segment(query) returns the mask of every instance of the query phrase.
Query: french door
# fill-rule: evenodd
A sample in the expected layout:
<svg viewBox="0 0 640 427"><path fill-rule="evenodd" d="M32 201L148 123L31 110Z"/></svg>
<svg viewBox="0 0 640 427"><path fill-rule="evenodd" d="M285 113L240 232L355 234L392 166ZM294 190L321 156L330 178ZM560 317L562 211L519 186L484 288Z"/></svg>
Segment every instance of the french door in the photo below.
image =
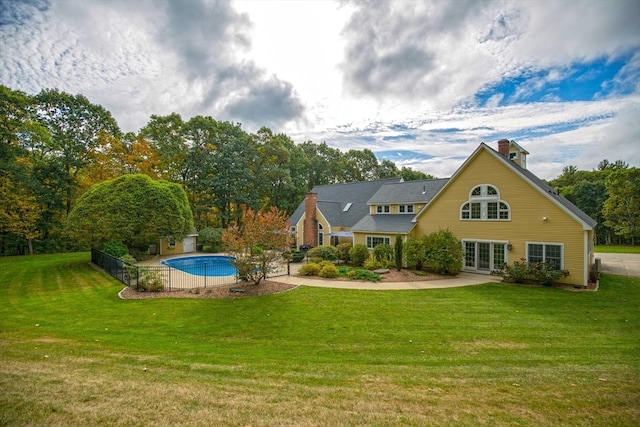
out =
<svg viewBox="0 0 640 427"><path fill-rule="evenodd" d="M506 260L506 243L502 242L478 241L464 241L464 269L468 271L475 271L488 273L496 269L501 269Z"/></svg>

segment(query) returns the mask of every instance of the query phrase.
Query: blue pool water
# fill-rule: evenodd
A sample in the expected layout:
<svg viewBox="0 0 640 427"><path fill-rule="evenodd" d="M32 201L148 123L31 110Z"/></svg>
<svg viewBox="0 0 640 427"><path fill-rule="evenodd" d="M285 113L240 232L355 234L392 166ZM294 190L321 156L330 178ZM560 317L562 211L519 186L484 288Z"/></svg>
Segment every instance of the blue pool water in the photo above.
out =
<svg viewBox="0 0 640 427"><path fill-rule="evenodd" d="M231 262L234 258L220 255L209 255L207 256L199 256L175 258L164 260L160 263L190 274L200 276L214 277L236 275L236 268Z"/></svg>

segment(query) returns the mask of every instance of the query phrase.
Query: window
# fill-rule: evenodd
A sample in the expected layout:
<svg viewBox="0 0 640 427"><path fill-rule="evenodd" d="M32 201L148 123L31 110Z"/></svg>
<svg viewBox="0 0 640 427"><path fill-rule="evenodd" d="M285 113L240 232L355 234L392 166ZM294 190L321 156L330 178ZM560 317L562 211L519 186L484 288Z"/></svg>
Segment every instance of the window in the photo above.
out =
<svg viewBox="0 0 640 427"><path fill-rule="evenodd" d="M367 236L366 239L366 244L368 249L372 249L379 244L390 244L390 240L391 241L389 237L373 236Z"/></svg>
<svg viewBox="0 0 640 427"><path fill-rule="evenodd" d="M399 213L403 213L412 214L414 213L414 205L399 205Z"/></svg>
<svg viewBox="0 0 640 427"><path fill-rule="evenodd" d="M353 204L354 203L348 202L350 203L347 203L343 209L343 213L344 212L350 211L349 210Z"/></svg>
<svg viewBox="0 0 640 427"><path fill-rule="evenodd" d="M379 213L383 213L387 214L390 213L390 206L388 205L378 205L376 208L376 212Z"/></svg>
<svg viewBox="0 0 640 427"><path fill-rule="evenodd" d="M324 240L323 225L320 223L318 223L318 246L323 246L324 244Z"/></svg>
<svg viewBox="0 0 640 427"><path fill-rule="evenodd" d="M464 269L468 271L472 271L488 273L494 270L502 268L507 259L507 255L506 242L478 241L463 241L464 257Z"/></svg>
<svg viewBox="0 0 640 427"><path fill-rule="evenodd" d="M555 270L563 270L563 256L562 245L545 243L527 243L527 261L530 263L552 263Z"/></svg>
<svg viewBox="0 0 640 427"><path fill-rule="evenodd" d="M460 208L460 220L510 220L510 208L508 204L501 200L497 188L491 185L479 185L472 189L469 196L469 201L465 201Z"/></svg>

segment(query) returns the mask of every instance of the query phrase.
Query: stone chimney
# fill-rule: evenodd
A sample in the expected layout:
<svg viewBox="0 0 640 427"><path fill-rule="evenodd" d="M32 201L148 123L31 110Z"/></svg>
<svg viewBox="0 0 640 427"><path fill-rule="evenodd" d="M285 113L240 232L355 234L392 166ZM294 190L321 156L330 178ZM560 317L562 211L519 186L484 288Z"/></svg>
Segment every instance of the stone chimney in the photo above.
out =
<svg viewBox="0 0 640 427"><path fill-rule="evenodd" d="M317 246L317 241L318 235L316 215L317 201L317 193L308 192L305 197L305 213L303 229L303 245Z"/></svg>
<svg viewBox="0 0 640 427"><path fill-rule="evenodd" d="M508 159L509 159L509 147L510 143L508 139L502 139L498 141L498 152L502 155Z"/></svg>

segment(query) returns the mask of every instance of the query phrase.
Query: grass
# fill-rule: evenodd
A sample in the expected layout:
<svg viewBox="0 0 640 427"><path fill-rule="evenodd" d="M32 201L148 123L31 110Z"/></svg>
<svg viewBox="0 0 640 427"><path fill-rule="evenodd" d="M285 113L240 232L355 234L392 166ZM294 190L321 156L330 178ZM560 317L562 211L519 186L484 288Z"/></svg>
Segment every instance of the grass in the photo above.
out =
<svg viewBox="0 0 640 427"><path fill-rule="evenodd" d="M122 426L167 425L425 426L462 425L623 426L640 424L640 280L614 276L603 276L599 292L572 292L551 288L491 284L453 289L402 291L363 291L302 287L282 294L255 298L220 300L194 299L119 300L120 284L90 266L88 253L0 259L0 425L113 425Z"/></svg>
<svg viewBox="0 0 640 427"><path fill-rule="evenodd" d="M595 247L595 253L621 253L636 254L640 254L640 246L636 245L637 246L613 245L599 245Z"/></svg>

